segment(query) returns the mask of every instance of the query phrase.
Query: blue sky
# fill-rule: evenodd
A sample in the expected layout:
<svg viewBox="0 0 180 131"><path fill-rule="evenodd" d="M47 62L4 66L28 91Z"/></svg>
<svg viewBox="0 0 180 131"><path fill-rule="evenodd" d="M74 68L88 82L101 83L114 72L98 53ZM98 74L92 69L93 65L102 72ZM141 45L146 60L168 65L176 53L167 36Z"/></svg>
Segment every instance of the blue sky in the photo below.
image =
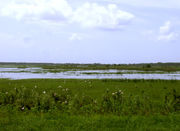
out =
<svg viewBox="0 0 180 131"><path fill-rule="evenodd" d="M30 0L0 0L0 61L7 62L43 62L66 63L133 63L156 62L180 62L180 0L153 0L149 1L139 0Z"/></svg>

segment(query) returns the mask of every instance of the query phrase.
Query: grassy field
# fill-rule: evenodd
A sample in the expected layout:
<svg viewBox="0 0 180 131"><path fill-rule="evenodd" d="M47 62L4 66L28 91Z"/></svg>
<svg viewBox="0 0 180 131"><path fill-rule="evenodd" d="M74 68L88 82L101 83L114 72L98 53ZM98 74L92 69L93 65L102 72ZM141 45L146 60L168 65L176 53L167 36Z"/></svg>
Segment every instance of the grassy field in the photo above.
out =
<svg viewBox="0 0 180 131"><path fill-rule="evenodd" d="M15 80L1 79L0 82L0 130L168 130L180 130L180 81L176 80L116 80L110 79L96 80L50 79Z"/></svg>

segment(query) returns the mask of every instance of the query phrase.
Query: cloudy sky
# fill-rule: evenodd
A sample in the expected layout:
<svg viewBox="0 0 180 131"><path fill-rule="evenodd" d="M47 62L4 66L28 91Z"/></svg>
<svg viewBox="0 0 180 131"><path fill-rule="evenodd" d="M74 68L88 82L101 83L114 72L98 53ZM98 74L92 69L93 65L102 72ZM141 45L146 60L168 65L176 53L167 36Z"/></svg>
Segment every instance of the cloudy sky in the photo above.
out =
<svg viewBox="0 0 180 131"><path fill-rule="evenodd" d="M0 0L0 62L43 62L66 63L131 63L154 62L180 62L180 0L153 0L149 1L141 0Z"/></svg>

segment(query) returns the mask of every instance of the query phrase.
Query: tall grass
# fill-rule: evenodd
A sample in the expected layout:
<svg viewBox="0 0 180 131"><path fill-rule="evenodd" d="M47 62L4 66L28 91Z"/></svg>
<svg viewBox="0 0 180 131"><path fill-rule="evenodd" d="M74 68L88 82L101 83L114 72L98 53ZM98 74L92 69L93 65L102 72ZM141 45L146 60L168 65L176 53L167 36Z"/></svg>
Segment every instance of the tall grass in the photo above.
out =
<svg viewBox="0 0 180 131"><path fill-rule="evenodd" d="M100 80L85 80L61 79L57 80L47 79L17 80L0 79L0 130L79 130L133 130L176 130L180 130L179 121L180 123L180 81L174 80L112 80L108 79Z"/></svg>
<svg viewBox="0 0 180 131"><path fill-rule="evenodd" d="M80 80L79 81L82 85L82 87L78 89L76 86L76 91L80 90L85 87L85 90L81 93L73 93L72 89L67 87L74 81L74 85L79 80L67 80L67 83L60 80L61 85L55 86L48 88L41 85L40 86L36 85L30 87L26 87L25 85L18 86L15 84L23 83L23 80L19 81L4 80L4 81L9 82L9 88L0 88L0 107L6 106L10 106L20 111L28 111L47 112L53 110L58 110L62 112L73 114L103 114L126 115L136 115L161 114L166 114L180 111L180 99L179 88L173 88L164 86L162 94L157 94L153 86L160 84L166 85L161 81L151 80L147 81L149 85L144 89L140 86L142 83L146 85L145 80L130 80L128 84L130 87L126 88L118 89L118 84L126 84L127 80ZM98 91L101 91L101 94L97 94L101 97L94 97L93 95L86 93L89 88L89 93ZM105 83L103 88L104 91L98 90L101 88L94 88L98 84L95 82L101 83ZM115 83L114 87L109 85L109 88L105 87L109 84L108 83ZM169 84L177 82L175 81L165 81ZM160 85L157 90L162 90ZM0 83L4 83L2 79ZM179 80L177 85L175 86L179 86ZM38 81L42 82L42 80L36 80ZM10 85L12 81L14 84ZM131 83L133 85L131 88ZM162 96L160 97L156 95Z"/></svg>

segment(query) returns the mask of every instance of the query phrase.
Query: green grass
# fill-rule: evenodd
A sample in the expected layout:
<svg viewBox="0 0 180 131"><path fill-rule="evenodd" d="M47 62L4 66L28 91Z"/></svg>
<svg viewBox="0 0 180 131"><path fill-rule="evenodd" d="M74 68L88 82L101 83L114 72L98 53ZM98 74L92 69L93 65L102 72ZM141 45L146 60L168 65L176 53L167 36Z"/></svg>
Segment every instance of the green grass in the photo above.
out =
<svg viewBox="0 0 180 131"><path fill-rule="evenodd" d="M95 80L59 79L40 79L16 80L0 79L0 130L168 130L180 130L180 81L176 80L119 80L109 79Z"/></svg>
<svg viewBox="0 0 180 131"><path fill-rule="evenodd" d="M167 73L174 74L172 73L176 74L176 70L175 72L171 71L172 72L164 71L140 71L142 72L137 71L135 72L128 70L128 72L84 72L80 74L93 75L98 75L96 74L101 75L105 75L118 74L122 75L121 74L123 75L124 74L169 74Z"/></svg>
<svg viewBox="0 0 180 131"><path fill-rule="evenodd" d="M101 115L93 115L89 116L75 115L77 116L64 114L57 112L52 112L50 113L43 113L39 114L29 113L3 114L3 116L1 113L0 122L0 130L9 130L7 131L14 130L42 130L46 131L53 130L69 130L73 131L86 130L94 131L95 130L103 130L107 131L112 130L116 131L119 130L130 130L134 131L135 130L139 131L142 130L142 131L147 130L159 130L163 131L176 130L178 131L180 128L180 115L178 114L172 114L165 116L160 115L146 116L123 116L105 115L107 116Z"/></svg>

